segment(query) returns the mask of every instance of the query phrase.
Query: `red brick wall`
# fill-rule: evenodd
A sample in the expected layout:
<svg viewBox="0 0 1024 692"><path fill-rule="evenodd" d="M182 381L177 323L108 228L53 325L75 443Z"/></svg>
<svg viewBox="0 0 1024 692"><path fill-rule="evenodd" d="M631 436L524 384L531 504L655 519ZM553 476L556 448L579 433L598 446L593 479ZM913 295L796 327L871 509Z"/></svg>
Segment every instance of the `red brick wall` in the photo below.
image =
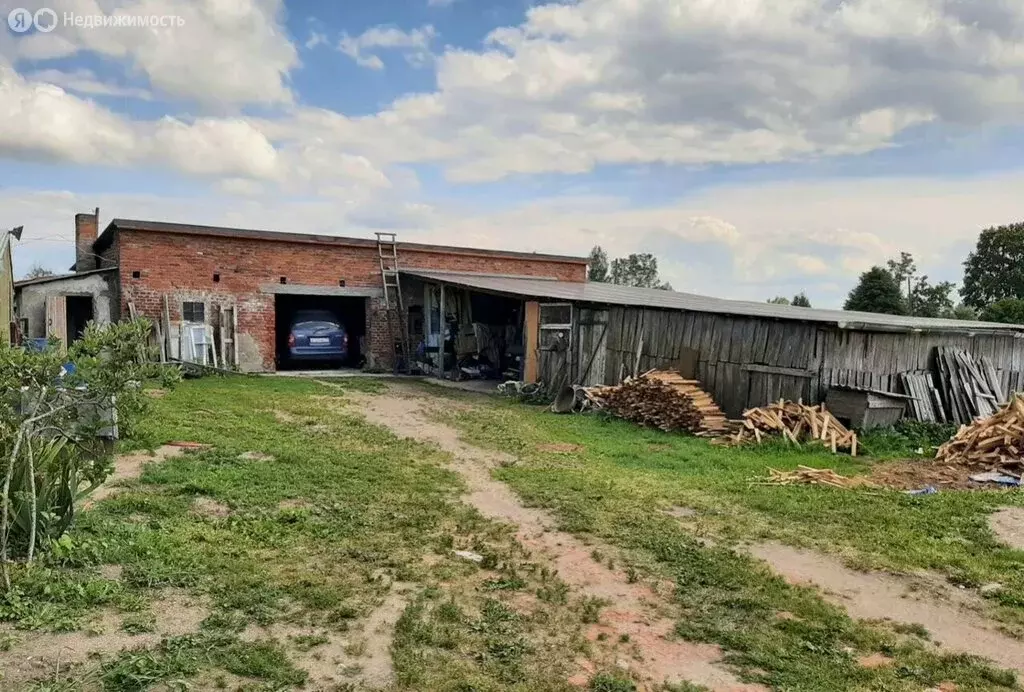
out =
<svg viewBox="0 0 1024 692"><path fill-rule="evenodd" d="M204 301L208 304L237 304L240 352L243 368L251 370L273 370L275 351L275 295L261 291L265 284L277 284L284 275L290 284L337 287L342 278L348 287L381 287L377 247L346 246L118 230L116 255L120 267L122 314L127 314L127 302L132 301L139 313L159 321L162 309L162 296L168 293L172 321L180 320L180 303L184 300ZM488 256L467 251L425 251L399 247L399 261L402 268L410 268L552 277L568 281L586 281L586 264L535 257ZM390 331L378 299L367 300L367 336L370 350L384 363L390 363ZM213 273L220 273L220 282L213 282Z"/></svg>

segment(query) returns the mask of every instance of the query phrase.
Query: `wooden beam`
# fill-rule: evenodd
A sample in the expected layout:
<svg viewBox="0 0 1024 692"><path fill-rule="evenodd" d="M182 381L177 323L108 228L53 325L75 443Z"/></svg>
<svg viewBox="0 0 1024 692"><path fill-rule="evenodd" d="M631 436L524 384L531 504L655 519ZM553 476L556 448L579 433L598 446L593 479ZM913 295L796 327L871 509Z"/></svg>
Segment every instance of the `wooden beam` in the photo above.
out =
<svg viewBox="0 0 1024 692"><path fill-rule="evenodd" d="M524 381L528 383L537 382L539 369L539 336L540 314L539 301L527 301L525 305L524 322L524 354L525 358L524 367Z"/></svg>
<svg viewBox="0 0 1024 692"><path fill-rule="evenodd" d="M803 378L812 378L816 371L803 369L762 365L756 364L745 364L741 366L741 371L764 373Z"/></svg>

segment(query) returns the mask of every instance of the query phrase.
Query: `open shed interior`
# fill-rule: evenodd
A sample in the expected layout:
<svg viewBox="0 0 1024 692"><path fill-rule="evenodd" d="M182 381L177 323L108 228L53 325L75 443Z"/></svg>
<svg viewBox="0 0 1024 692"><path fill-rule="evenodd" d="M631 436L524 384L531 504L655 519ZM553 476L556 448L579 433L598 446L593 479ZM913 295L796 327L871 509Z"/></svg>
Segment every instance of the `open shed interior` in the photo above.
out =
<svg viewBox="0 0 1024 692"><path fill-rule="evenodd" d="M294 370L316 368L358 367L362 365L365 345L367 308L366 297L300 295L280 294L275 296L275 350L277 367L281 370ZM308 310L327 311L336 317L344 328L348 337L348 355L344 361L326 360L322 361L292 360L289 355L288 339L295 317L299 312Z"/></svg>
<svg viewBox="0 0 1024 692"><path fill-rule="evenodd" d="M426 374L452 380L483 379L497 380L522 379L524 355L524 303L521 299L420 281L409 281L406 296L413 367Z"/></svg>

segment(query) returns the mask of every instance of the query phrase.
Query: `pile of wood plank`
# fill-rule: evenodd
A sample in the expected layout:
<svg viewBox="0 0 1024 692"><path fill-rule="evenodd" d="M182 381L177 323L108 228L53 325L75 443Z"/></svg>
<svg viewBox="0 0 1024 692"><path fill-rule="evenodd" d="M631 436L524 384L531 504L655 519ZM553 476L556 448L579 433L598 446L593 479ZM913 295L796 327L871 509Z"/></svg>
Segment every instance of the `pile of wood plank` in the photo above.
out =
<svg viewBox="0 0 1024 692"><path fill-rule="evenodd" d="M991 416L1007 400L999 377L990 359L984 356L976 359L967 351L946 347L938 347L935 352L941 391L943 396L946 420L966 425L976 418Z"/></svg>
<svg viewBox="0 0 1024 692"><path fill-rule="evenodd" d="M935 386L931 374L906 372L899 375L900 383L905 394L910 397L908 401L908 414L920 421L947 423L947 415L942 399L938 390Z"/></svg>
<svg viewBox="0 0 1024 692"><path fill-rule="evenodd" d="M782 471L769 467L769 477L765 479L755 479L752 484L763 485L794 485L798 484L825 485L842 488L860 487L869 484L863 480L843 476L830 469L819 469L801 465L794 471Z"/></svg>
<svg viewBox="0 0 1024 692"><path fill-rule="evenodd" d="M583 388L579 390L589 403L590 408L603 409L616 416L646 426L668 431L686 431L703 437L716 437L726 434L730 425L727 418L708 393L703 390L698 381L686 379L675 371L651 370L634 378L626 378L620 385Z"/></svg>
<svg viewBox="0 0 1024 692"><path fill-rule="evenodd" d="M995 414L961 427L959 431L953 438L938 449L936 460L944 463L995 470L1024 472L1024 395L1018 393L1011 401Z"/></svg>
<svg viewBox="0 0 1024 692"><path fill-rule="evenodd" d="M822 405L811 406L798 402L781 400L766 407L755 408L745 411L742 426L730 441L737 443L762 442L764 438L779 436L793 443L812 442L823 444L835 453L840 449L848 449L852 456L856 456L858 443L856 433L846 428Z"/></svg>

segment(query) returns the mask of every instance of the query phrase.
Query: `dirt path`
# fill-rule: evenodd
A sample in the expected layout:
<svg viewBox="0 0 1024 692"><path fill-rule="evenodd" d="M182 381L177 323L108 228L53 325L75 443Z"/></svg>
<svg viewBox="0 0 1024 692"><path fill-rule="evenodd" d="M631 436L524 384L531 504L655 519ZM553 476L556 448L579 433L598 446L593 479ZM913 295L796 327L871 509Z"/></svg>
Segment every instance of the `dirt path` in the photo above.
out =
<svg viewBox="0 0 1024 692"><path fill-rule="evenodd" d="M851 616L863 619L889 620L909 624L920 624L926 628L935 642L945 649L984 657L1003 667L1024 673L1024 643L1001 633L971 607L980 605L976 596L946 584L929 584L929 589L911 590L911 583L906 579L880 572L858 572L847 567L834 557L775 543L752 546L751 553L764 561L791 583L817 586L825 599L846 609ZM937 587L941 595L934 594Z"/></svg>
<svg viewBox="0 0 1024 692"><path fill-rule="evenodd" d="M386 427L401 436L434 443L454 457L452 468L461 475L469 489L466 500L486 517L516 525L518 539L525 548L551 562L557 568L560 578L576 590L579 595L606 599L612 604L601 611L600 622L591 627L588 636L594 643L628 641L631 657L625 650L608 652L615 664L624 665L651 688L668 683L688 682L703 685L717 692L734 692L764 690L763 686L743 683L720 663L722 656L719 648L709 644L696 644L671 638L675 622L661 613L671 607L646 585L630 582L626 574L609 568L592 557L594 546L584 544L573 535L552 529L556 522L543 510L524 507L508 487L491 476L491 468L515 460L508 455L479 449L461 441L455 429L428 419L431 405L441 405L420 392L392 384L385 395L350 394L369 421ZM573 682L587 683L585 676ZM580 662L585 672L588 662Z"/></svg>

